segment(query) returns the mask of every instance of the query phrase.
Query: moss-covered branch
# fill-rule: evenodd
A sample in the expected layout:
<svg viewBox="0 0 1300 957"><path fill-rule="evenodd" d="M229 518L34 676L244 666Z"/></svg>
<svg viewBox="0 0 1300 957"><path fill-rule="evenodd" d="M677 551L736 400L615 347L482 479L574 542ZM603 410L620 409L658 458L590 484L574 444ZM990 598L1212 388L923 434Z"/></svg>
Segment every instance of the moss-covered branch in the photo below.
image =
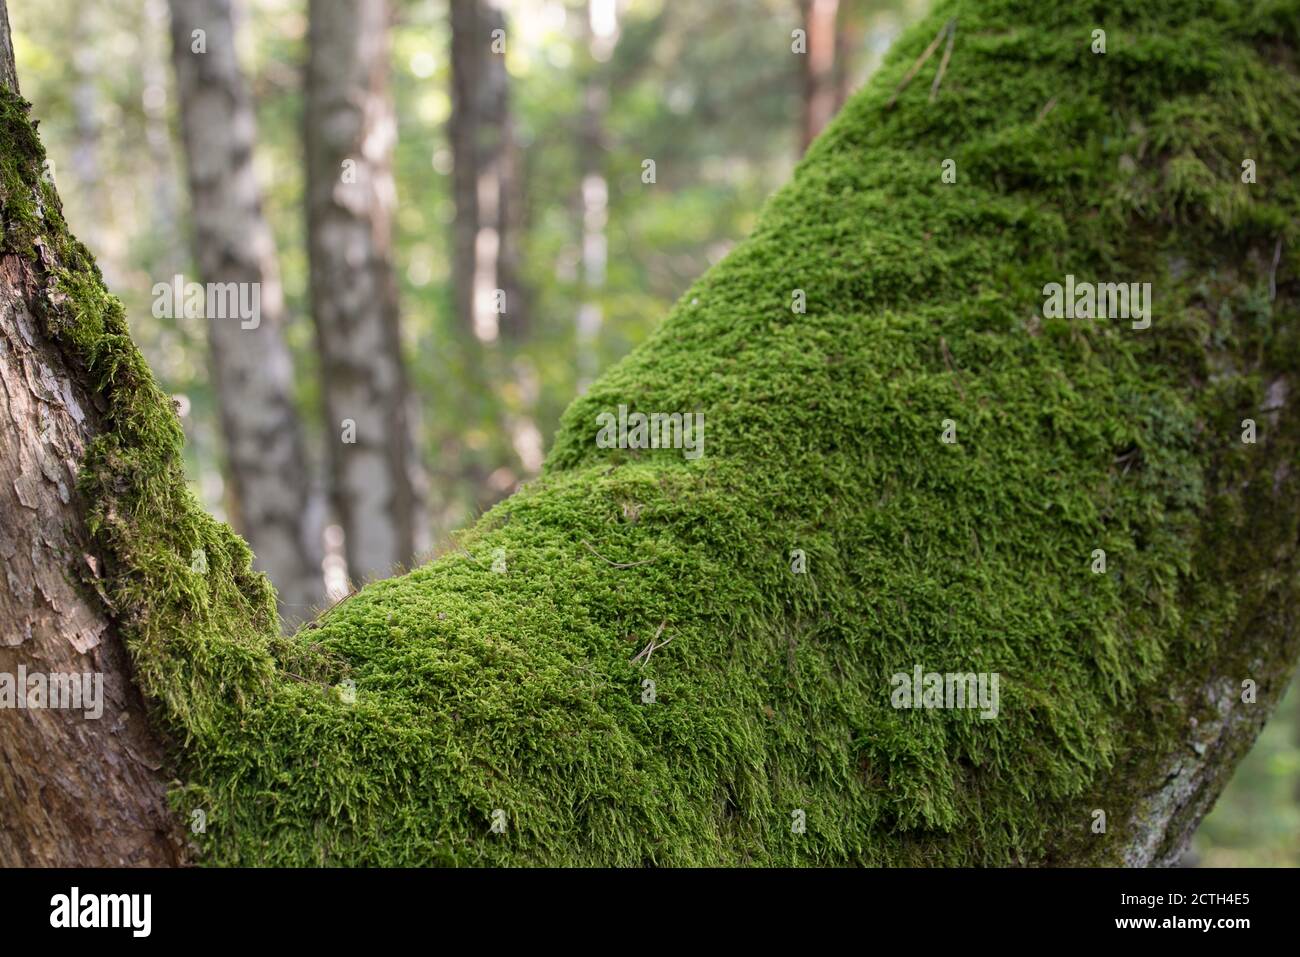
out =
<svg viewBox="0 0 1300 957"><path fill-rule="evenodd" d="M1132 3L1100 6L941 2L822 136L747 240L695 284L656 333L570 407L542 478L489 514L437 562L367 588L288 640L278 639L270 588L249 570L247 549L183 491L178 428L85 251L68 238L51 191L38 180L40 149L15 98L4 99L6 246L52 251L49 333L76 350L108 405L110 425L84 466L94 527L143 688L174 744L178 808L206 812L202 852L211 863L348 864L978 864L1166 861L1175 855L1285 685L1297 653L1297 254L1300 4ZM623 404L640 411L705 413L705 455L598 448L596 416ZM1070 274L1082 281L1152 283L1152 323L1044 317L1043 287ZM923 670L1000 674L1000 713L891 708L891 674ZM957 35L937 101L929 102L928 67L887 106L909 67L952 16ZM207 574L190 571L194 548L207 554ZM1257 422L1258 442L1242 443L1245 418ZM1092 52L1094 29L1106 29L1106 53ZM793 549L806 554L806 574L791 572Z"/></svg>

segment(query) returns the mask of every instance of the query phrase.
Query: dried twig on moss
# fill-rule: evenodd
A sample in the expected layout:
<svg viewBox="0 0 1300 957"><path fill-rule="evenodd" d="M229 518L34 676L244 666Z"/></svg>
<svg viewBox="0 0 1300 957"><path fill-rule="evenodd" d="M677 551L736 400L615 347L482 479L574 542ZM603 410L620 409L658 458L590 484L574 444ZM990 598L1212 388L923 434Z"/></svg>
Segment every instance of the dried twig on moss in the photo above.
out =
<svg viewBox="0 0 1300 957"><path fill-rule="evenodd" d="M642 664L648 664L650 658L654 651L664 647L675 639L676 635L659 644L658 640L666 625L666 619L659 626L654 636L645 648L644 648L636 655L629 659L629 663L634 663L645 656Z"/></svg>
<svg viewBox="0 0 1300 957"><path fill-rule="evenodd" d="M939 45L955 24L955 20L950 20L940 30L930 44L908 71L886 105L887 109L892 108L898 97L937 49Z"/></svg>
<svg viewBox="0 0 1300 957"><path fill-rule="evenodd" d="M948 35L948 41L938 69L930 91L929 101L934 102L936 98L953 50L955 36L956 18L948 22L945 28Z"/></svg>
<svg viewBox="0 0 1300 957"><path fill-rule="evenodd" d="M631 568L652 563L656 560L656 556L648 559L626 563L613 561L600 554L588 541L582 540L581 544L588 548L594 555L611 566L616 568L623 569Z"/></svg>

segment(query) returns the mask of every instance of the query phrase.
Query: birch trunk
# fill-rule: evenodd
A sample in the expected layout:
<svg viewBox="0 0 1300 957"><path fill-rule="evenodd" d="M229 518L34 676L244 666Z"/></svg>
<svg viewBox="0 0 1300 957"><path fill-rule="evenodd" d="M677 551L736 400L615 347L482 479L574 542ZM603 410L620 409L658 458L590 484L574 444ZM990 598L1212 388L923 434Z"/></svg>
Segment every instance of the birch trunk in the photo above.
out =
<svg viewBox="0 0 1300 957"><path fill-rule="evenodd" d="M172 39L182 133L193 210L194 250L200 283L240 283L242 288L260 290L260 316L254 329L236 318L206 318L211 368L225 444L227 476L232 488L232 525L247 538L257 557L256 567L267 573L278 590L281 615L289 624L306 617L323 602L320 535L322 514L311 490L302 429L293 396L293 367L283 328L286 319L273 237L263 215L253 164L256 129L253 105L235 54L234 0L170 0ZM206 52L196 52L198 30Z"/></svg>
<svg viewBox="0 0 1300 957"><path fill-rule="evenodd" d="M356 4L311 0L305 111L311 301L321 365L332 504L344 531L348 570L355 581L386 577L426 547L421 487L413 433L414 409L402 353L397 287L392 264L392 216L396 195L390 166L396 127L388 91L388 6L385 0L362 0Z"/></svg>

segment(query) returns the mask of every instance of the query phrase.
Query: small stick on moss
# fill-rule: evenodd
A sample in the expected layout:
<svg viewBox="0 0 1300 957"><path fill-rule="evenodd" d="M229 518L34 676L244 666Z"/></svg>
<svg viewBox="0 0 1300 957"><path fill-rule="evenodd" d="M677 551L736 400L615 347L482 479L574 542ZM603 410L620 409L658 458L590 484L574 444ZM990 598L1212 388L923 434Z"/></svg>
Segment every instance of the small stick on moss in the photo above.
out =
<svg viewBox="0 0 1300 957"><path fill-rule="evenodd" d="M1040 122L1053 110L1057 102L1058 98L1054 94L1040 110L1036 118L1035 122Z"/></svg>
<svg viewBox="0 0 1300 957"><path fill-rule="evenodd" d="M314 619L306 624L304 628L308 629L321 627L321 621L329 614L358 593L358 589L353 589L316 615Z"/></svg>
<svg viewBox="0 0 1300 957"><path fill-rule="evenodd" d="M1126 476L1140 452L1140 448L1134 447L1134 448L1122 454L1114 459L1114 464L1117 465L1123 463L1124 467L1122 476Z"/></svg>
<svg viewBox="0 0 1300 957"><path fill-rule="evenodd" d="M648 663L653 652L665 646L673 640L676 635L661 643L657 643L666 625L666 619L660 625L654 636L646 647L636 655L629 659L629 663L634 663L644 655L643 665Z"/></svg>
<svg viewBox="0 0 1300 957"><path fill-rule="evenodd" d="M948 22L945 28L948 34L948 41L937 72L931 88L929 99L931 103L935 101L953 49L955 37L956 18Z"/></svg>
<svg viewBox="0 0 1300 957"><path fill-rule="evenodd" d="M949 371L953 376L954 383L962 400L966 401L966 395L960 381L960 376L954 365L952 358L944 337L940 336L940 345L942 354L946 365Z"/></svg>
<svg viewBox="0 0 1300 957"><path fill-rule="evenodd" d="M651 654L652 656L654 650L658 650L664 647L677 637L674 636L661 643L654 646L647 655L644 663L648 664Z"/></svg>
<svg viewBox="0 0 1300 957"><path fill-rule="evenodd" d="M933 55L954 21L949 20L940 30L931 43L911 67L886 105L886 109L892 109L898 97L928 60Z"/></svg>
<svg viewBox="0 0 1300 957"><path fill-rule="evenodd" d="M635 567L653 562L658 557L654 557L644 560L627 563L622 563L613 561L600 554L585 539L580 542L590 550L593 554L613 567L623 569Z"/></svg>
<svg viewBox="0 0 1300 957"><path fill-rule="evenodd" d="M487 567L466 549L462 546L458 546L460 551L464 553L464 555L481 567Z"/></svg>
<svg viewBox="0 0 1300 957"><path fill-rule="evenodd" d="M324 687L331 687L328 683L306 678L281 667L278 672L303 683L312 684Z"/></svg>

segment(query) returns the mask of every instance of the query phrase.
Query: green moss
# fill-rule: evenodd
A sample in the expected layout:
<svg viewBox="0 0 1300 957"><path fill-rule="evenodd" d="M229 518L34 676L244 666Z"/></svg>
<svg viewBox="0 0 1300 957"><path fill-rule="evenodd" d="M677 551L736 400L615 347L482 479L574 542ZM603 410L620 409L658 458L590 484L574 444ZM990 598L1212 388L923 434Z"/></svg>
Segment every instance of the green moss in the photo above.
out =
<svg viewBox="0 0 1300 957"><path fill-rule="evenodd" d="M274 682L274 651L283 657L289 647L277 645L273 592L265 577L251 572L249 547L226 526L208 517L187 489L181 467L182 430L169 399L158 389L141 354L132 342L120 302L109 294L89 252L69 234L56 192L41 175L44 153L27 113L29 105L8 91L0 90L3 137L0 152L0 204L5 228L4 248L29 258L45 328L96 396L97 435L83 460L80 490L87 505L87 523L106 558L107 601L122 626L137 667L139 684L159 705L169 727L185 736L200 730L212 731L230 704L268 693ZM205 573L190 570L206 563Z"/></svg>
<svg viewBox="0 0 1300 957"><path fill-rule="evenodd" d="M1188 691L1215 675L1279 684L1257 642L1278 634L1272 610L1295 602L1297 442L1295 412L1261 413L1270 383L1297 368L1296 228L1300 90L1295 61L1300 4L1286 0L1250 10L1225 2L1048 5L995 0L945 4L901 40L876 79L847 106L765 210L754 234L695 284L656 333L569 408L542 478L490 513L446 556L401 578L375 583L287 641L277 639L271 596L240 541L205 517L182 490L178 431L85 252L67 237L54 201L31 213L37 145L3 171L7 244L42 238L57 250L50 323L97 378L108 428L86 463L86 492L140 680L177 747L178 807L206 810L205 859L222 864L989 864L1117 859L1140 794L1124 789L1125 770L1165 761L1203 706ZM1144 332L1121 320L1044 320L1041 288L1065 277L1154 284L1154 320ZM597 449L595 416L623 404L642 411L705 413L705 456ZM929 671L999 672L1000 716L891 708L889 676L919 664ZM888 106L902 76L947 18L957 15L957 42L936 103L927 101L933 62ZM656 634L673 639L646 663L631 660ZM1239 443L1243 417L1260 421L1260 445ZM208 551L208 576L188 572L192 547ZM1092 808L1108 810L1109 834L1091 835ZM1109 31L1104 57L1088 50L1095 27ZM1258 183L1240 183L1244 158L1258 161ZM1095 548L1107 550L1108 574L1090 573ZM940 182L943 159L957 160L957 184ZM794 548L807 553L808 574L790 573ZM940 442L944 419L956 421L958 444ZM5 129L28 129L7 99ZM807 314L790 311L793 289L807 293ZM806 812L807 833L791 833L793 811ZM355 681L353 704L335 686Z"/></svg>

